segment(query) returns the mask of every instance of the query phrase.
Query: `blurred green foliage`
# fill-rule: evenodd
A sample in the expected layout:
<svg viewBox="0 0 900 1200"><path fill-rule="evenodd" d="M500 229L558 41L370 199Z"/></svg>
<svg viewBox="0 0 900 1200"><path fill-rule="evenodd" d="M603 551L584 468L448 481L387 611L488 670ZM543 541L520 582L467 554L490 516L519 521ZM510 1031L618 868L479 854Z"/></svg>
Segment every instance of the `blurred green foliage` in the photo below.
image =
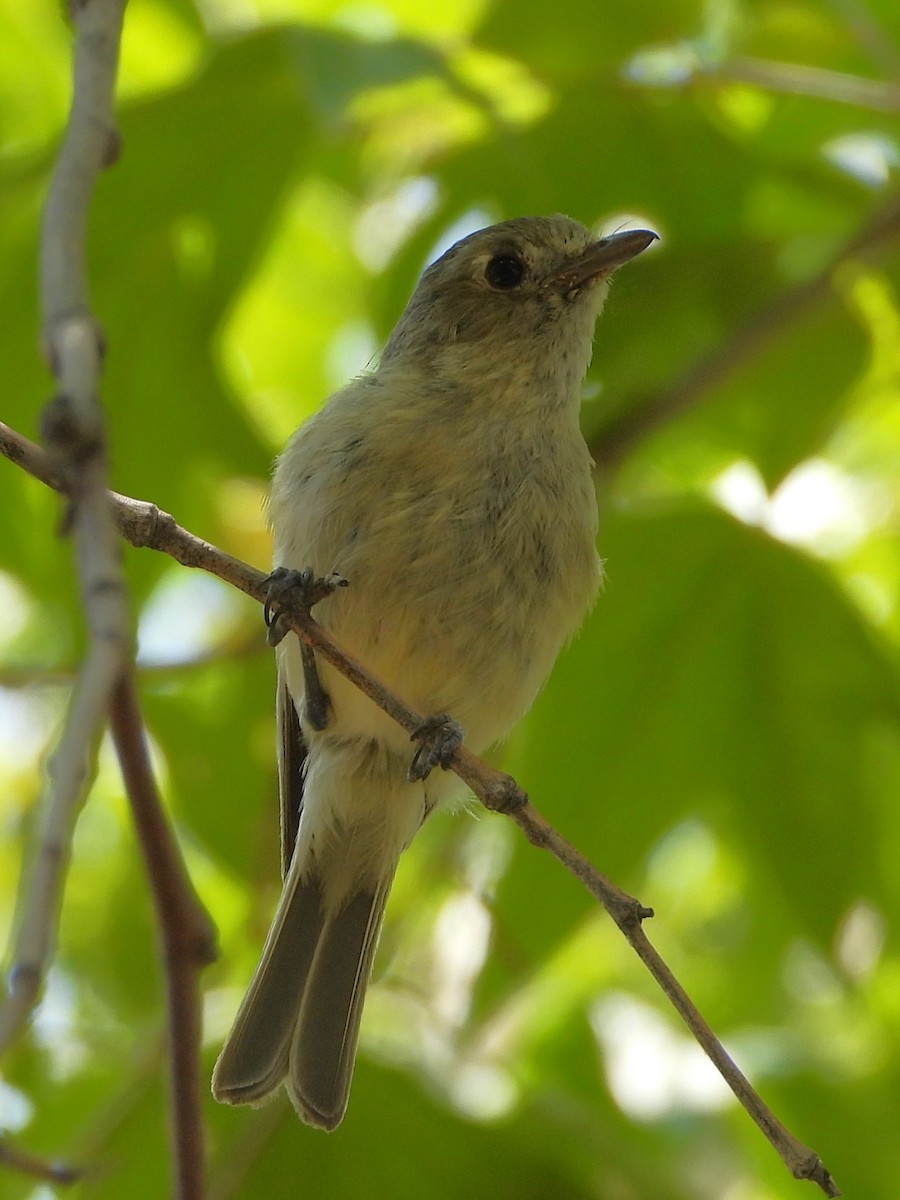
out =
<svg viewBox="0 0 900 1200"><path fill-rule="evenodd" d="M631 217L660 231L663 241L618 279L599 329L583 420L597 457L607 589L532 713L497 755L551 820L609 875L657 909L650 934L778 1114L823 1156L848 1195L893 1200L900 1186L895 1140L900 1092L900 698L897 645L900 634L900 254L897 211L900 9L893 0L635 0L625 8L578 0L480 0L422 5L416 0L129 0L120 92L124 157L100 182L90 222L90 288L110 343L105 383L114 488L158 503L194 531L264 568L270 555L261 509L270 462L290 430L377 351L428 258L455 235L504 216L562 211L606 230ZM406 857L389 910L348 1119L331 1139L301 1127L282 1099L259 1113L207 1105L213 1197L443 1197L768 1200L802 1194L742 1111L720 1090L638 962L579 887L496 817L438 816ZM161 987L150 908L115 766L107 749L79 828L56 964L34 1026L2 1065L0 1126L31 1152L91 1164L77 1197L162 1197L168 1186ZM206 973L206 1076L263 938L278 886L270 662L255 605L148 552L126 551L143 664L140 684L161 781L198 886L221 929L221 961ZM57 539L58 500L11 465L0 465L0 820L0 915L8 928L41 776L83 640L69 547ZM35 241L40 205L67 108L70 34L55 3L0 0L0 354L7 380L2 419L32 437L51 385L36 348ZM49 1189L6 1170L0 1198L48 1197Z"/></svg>

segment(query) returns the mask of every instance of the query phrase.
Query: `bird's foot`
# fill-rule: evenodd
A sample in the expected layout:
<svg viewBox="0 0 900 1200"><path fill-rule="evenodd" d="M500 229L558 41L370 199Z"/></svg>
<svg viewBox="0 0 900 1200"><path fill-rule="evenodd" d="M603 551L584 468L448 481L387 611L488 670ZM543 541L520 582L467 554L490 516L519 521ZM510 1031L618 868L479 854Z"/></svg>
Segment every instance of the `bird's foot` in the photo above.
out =
<svg viewBox="0 0 900 1200"><path fill-rule="evenodd" d="M330 595L339 587L348 586L348 581L336 573L318 578L310 568L299 570L278 566L268 577L266 599L264 607L264 618L268 630L267 641L270 646L277 646L287 633L288 628L281 619L282 615L289 615L293 612L308 614L313 606Z"/></svg>
<svg viewBox="0 0 900 1200"><path fill-rule="evenodd" d="M463 741L463 731L460 725L446 714L437 714L424 719L410 735L410 739L420 743L413 757L408 772L408 781L413 782L424 780L436 766L440 765L443 769L447 769L453 754Z"/></svg>

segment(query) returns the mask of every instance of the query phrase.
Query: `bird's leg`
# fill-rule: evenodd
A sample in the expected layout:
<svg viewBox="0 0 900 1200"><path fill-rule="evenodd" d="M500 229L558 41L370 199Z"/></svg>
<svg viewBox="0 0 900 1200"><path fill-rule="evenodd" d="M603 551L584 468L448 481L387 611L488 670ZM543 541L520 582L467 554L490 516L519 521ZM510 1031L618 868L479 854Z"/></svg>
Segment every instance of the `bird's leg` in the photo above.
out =
<svg viewBox="0 0 900 1200"><path fill-rule="evenodd" d="M312 606L333 593L337 587L347 586L347 580L334 573L324 577L316 577L311 569L295 570L279 566L268 577L264 617L267 627L267 641L270 646L277 646L289 630L281 619L281 615L296 611L309 614ZM331 701L321 682L312 648L301 639L301 656L304 678L305 718L314 730L321 731L327 727ZM277 606L278 612L273 612L273 604Z"/></svg>
<svg viewBox="0 0 900 1200"><path fill-rule="evenodd" d="M424 780L435 766L439 765L446 770L453 754L463 741L463 731L460 725L446 714L442 713L425 718L412 732L410 736L412 741L418 741L420 744L414 755L408 771L408 781L413 782Z"/></svg>
<svg viewBox="0 0 900 1200"><path fill-rule="evenodd" d="M331 706L330 698L321 681L318 671L314 652L310 646L301 641L301 655L304 679L304 694L305 698L304 711L305 719L313 730L321 731L327 728Z"/></svg>

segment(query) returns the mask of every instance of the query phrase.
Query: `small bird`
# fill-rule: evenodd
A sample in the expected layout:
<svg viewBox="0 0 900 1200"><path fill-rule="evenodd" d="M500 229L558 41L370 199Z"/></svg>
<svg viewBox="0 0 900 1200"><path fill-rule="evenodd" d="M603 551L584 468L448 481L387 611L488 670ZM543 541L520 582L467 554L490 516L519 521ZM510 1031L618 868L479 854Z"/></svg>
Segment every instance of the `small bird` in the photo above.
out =
<svg viewBox="0 0 900 1200"><path fill-rule="evenodd" d="M582 224L558 215L508 220L463 238L424 272L375 369L348 384L294 434L277 463L269 504L277 567L272 584L339 575L342 584L317 610L317 618L351 654L417 711L434 715L419 731L415 753L408 734L340 674L291 635L277 644L277 707L284 888L257 969L214 1070L212 1088L216 1099L232 1104L261 1103L283 1083L304 1122L333 1131L346 1111L363 1003L386 901L400 856L428 815L460 791L455 774L430 768L446 764L462 736L476 754L501 738L532 704L565 642L576 632L593 602L601 579L592 461L579 428L580 387L591 357L594 328L613 271L645 250L658 235L630 229L597 239Z"/></svg>

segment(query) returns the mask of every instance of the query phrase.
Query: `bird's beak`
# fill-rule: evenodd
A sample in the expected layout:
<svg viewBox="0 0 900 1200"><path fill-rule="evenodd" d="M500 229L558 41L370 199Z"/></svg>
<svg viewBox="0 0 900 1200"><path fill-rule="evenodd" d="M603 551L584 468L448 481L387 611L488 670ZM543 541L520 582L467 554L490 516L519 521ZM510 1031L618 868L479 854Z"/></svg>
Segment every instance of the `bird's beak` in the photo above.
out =
<svg viewBox="0 0 900 1200"><path fill-rule="evenodd" d="M659 236L650 230L625 230L601 239L589 247L581 257L566 265L553 279L554 284L564 290L577 288L587 282L608 275L644 251Z"/></svg>

